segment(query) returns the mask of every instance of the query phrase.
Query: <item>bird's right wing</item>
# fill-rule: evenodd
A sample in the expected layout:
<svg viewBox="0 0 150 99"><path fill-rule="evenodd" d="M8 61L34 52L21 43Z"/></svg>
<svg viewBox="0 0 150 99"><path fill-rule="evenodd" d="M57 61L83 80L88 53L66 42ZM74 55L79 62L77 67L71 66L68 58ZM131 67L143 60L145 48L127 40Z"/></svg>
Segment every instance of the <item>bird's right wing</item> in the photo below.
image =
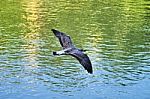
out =
<svg viewBox="0 0 150 99"><path fill-rule="evenodd" d="M92 66L91 62L88 56L82 52L78 50L74 50L76 51L73 51L69 54L72 56L76 58L85 69L86 71L87 69L88 73L92 73L91 74L93 73Z"/></svg>
<svg viewBox="0 0 150 99"><path fill-rule="evenodd" d="M63 48L64 49L74 47L71 40L70 36L67 35L63 33L58 31L59 30L52 29L52 30L55 35L59 40L60 43Z"/></svg>

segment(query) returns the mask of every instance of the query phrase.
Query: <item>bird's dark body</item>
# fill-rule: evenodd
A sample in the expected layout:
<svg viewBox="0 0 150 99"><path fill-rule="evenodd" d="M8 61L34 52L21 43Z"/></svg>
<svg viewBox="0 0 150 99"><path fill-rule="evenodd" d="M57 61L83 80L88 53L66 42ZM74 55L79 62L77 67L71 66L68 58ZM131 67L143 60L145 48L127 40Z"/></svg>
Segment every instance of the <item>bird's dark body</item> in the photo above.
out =
<svg viewBox="0 0 150 99"><path fill-rule="evenodd" d="M89 73L93 73L92 66L91 62L89 58L86 54L84 54L83 50L84 52L84 50L76 48L72 43L70 36L67 35L63 33L53 29L52 30L55 35L59 40L60 43L63 48L63 50L58 52L53 52L53 55L70 55L76 58L80 63L88 72Z"/></svg>

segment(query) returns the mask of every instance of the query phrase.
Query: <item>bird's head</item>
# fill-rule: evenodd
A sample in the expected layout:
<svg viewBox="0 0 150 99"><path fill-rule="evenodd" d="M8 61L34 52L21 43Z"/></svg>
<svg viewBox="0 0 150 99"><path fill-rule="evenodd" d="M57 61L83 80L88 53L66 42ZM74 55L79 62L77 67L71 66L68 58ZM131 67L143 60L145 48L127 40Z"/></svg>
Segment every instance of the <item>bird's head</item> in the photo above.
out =
<svg viewBox="0 0 150 99"><path fill-rule="evenodd" d="M88 50L80 49L80 51L85 52Z"/></svg>

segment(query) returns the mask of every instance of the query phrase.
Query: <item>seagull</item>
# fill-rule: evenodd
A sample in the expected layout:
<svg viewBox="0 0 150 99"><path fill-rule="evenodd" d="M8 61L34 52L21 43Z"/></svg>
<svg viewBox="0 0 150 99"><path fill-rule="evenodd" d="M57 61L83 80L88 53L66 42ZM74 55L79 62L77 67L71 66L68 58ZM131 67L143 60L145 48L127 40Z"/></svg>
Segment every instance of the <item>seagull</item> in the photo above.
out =
<svg viewBox="0 0 150 99"><path fill-rule="evenodd" d="M66 35L66 34L54 29L52 29L52 30L54 34L58 39L63 49L64 50L53 52L53 55L70 55L76 58L79 62L84 68L86 71L87 69L87 72L91 74L93 73L92 66L91 62L88 56L85 54L84 53L85 50L81 49L75 47L72 42L70 36Z"/></svg>

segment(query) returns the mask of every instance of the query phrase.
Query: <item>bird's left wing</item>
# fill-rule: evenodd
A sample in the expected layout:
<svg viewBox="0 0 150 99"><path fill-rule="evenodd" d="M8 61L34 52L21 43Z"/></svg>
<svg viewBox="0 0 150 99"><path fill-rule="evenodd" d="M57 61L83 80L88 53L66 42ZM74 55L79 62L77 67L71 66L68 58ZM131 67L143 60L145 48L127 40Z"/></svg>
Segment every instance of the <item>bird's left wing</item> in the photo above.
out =
<svg viewBox="0 0 150 99"><path fill-rule="evenodd" d="M60 43L63 48L64 49L74 47L71 40L70 36L66 35L66 34L54 29L52 29L52 30L55 35L59 40Z"/></svg>

